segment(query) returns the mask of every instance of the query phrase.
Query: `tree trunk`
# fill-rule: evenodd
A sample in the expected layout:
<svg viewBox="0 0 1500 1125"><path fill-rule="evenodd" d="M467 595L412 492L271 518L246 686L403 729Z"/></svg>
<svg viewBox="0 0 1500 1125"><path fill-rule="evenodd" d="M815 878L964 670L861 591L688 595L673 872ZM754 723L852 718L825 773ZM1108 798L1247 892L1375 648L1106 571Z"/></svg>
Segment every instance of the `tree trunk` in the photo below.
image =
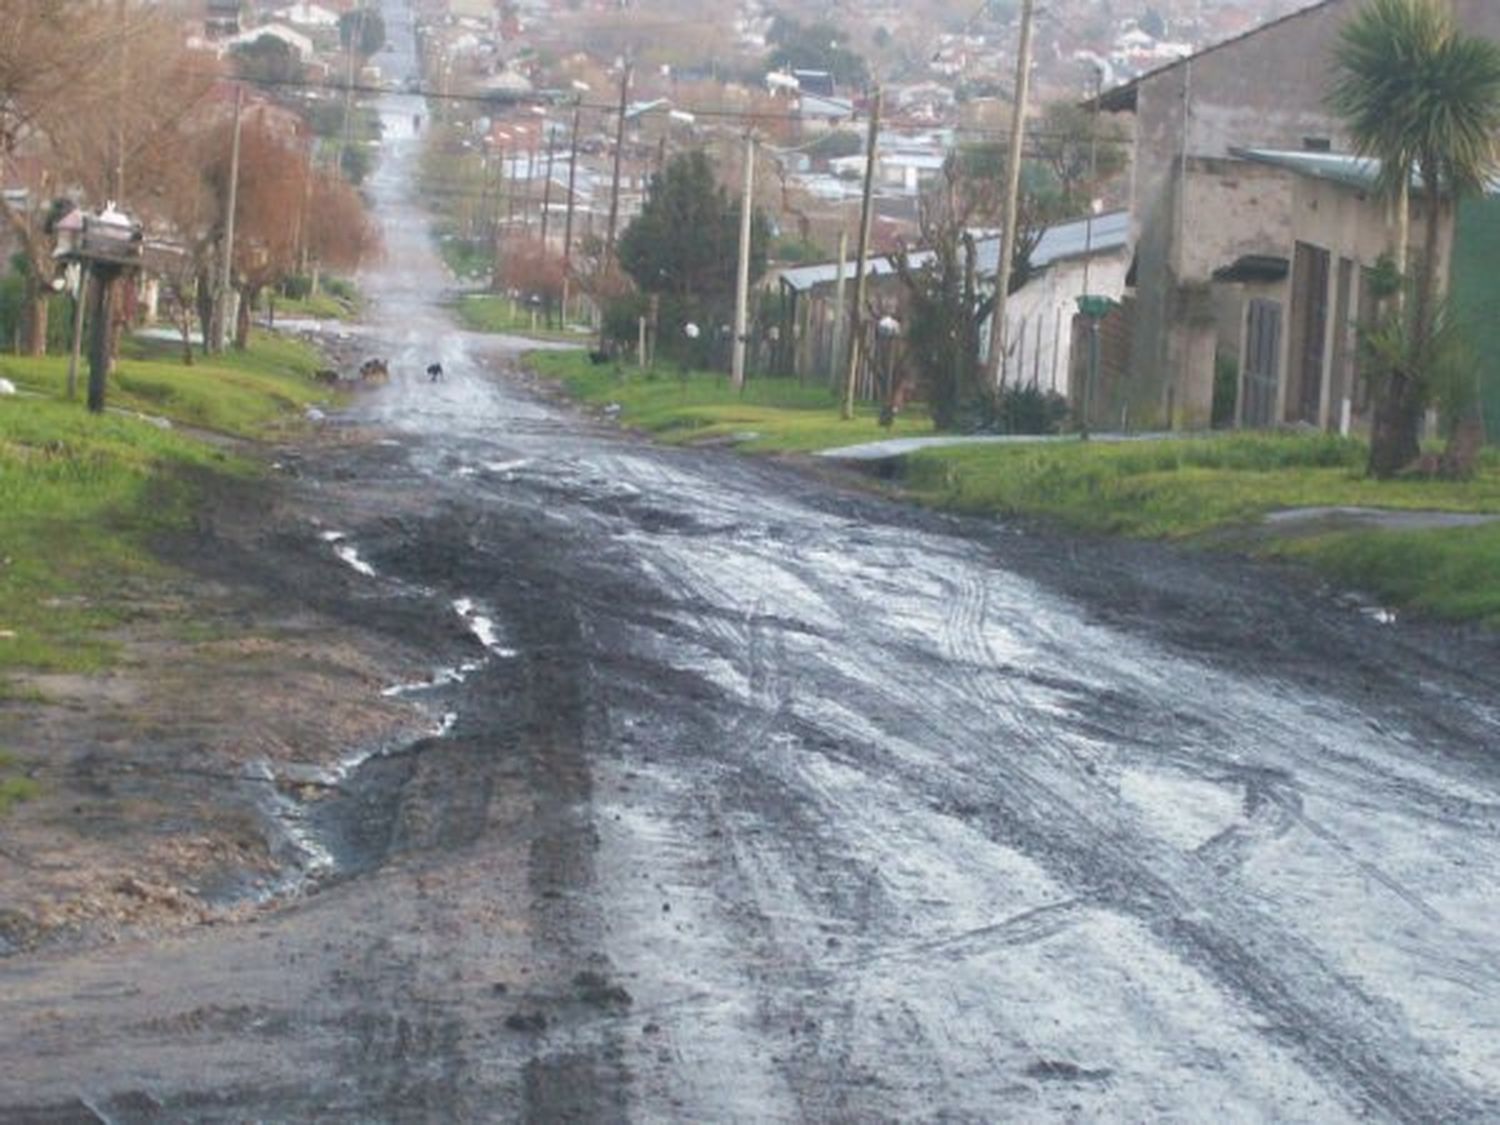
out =
<svg viewBox="0 0 1500 1125"><path fill-rule="evenodd" d="M24 317L22 328L25 355L42 356L46 354L48 329L48 291L39 284L33 272L28 272L24 289Z"/></svg>
<svg viewBox="0 0 1500 1125"><path fill-rule="evenodd" d="M178 313L177 324L181 340L182 350L182 362L184 366L192 366L194 362L194 352L192 338L192 319L191 312L186 308L181 308Z"/></svg>
<svg viewBox="0 0 1500 1125"><path fill-rule="evenodd" d="M1367 466L1368 474L1378 479L1390 479L1418 460L1420 453L1418 435L1422 420L1422 400L1417 383L1409 373L1402 371L1392 374L1377 393L1372 420L1370 451Z"/></svg>
<svg viewBox="0 0 1500 1125"><path fill-rule="evenodd" d="M195 300L201 334L201 347L204 353L211 353L215 350L212 341L212 332L214 320L214 302L212 282L206 277L200 277L196 289Z"/></svg>
<svg viewBox="0 0 1500 1125"><path fill-rule="evenodd" d="M240 292L240 299L236 315L235 333L233 342L236 350L242 351L247 348L251 325L251 311L258 297L259 287L248 287Z"/></svg>

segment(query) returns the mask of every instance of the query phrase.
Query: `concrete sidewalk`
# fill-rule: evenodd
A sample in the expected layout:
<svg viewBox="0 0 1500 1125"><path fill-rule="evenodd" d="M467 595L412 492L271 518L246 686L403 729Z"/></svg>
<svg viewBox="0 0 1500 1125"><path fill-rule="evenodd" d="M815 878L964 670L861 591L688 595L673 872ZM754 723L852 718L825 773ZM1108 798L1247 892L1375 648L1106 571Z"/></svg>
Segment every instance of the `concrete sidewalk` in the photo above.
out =
<svg viewBox="0 0 1500 1125"><path fill-rule="evenodd" d="M1075 443L1082 440L1077 434L1035 435L970 434L896 438L844 446L818 451L815 456L848 461L879 461L899 458L923 449L972 444L1008 444ZM1107 443L1166 439L1193 440L1202 435L1156 432L1126 434L1114 433L1091 434L1089 440Z"/></svg>

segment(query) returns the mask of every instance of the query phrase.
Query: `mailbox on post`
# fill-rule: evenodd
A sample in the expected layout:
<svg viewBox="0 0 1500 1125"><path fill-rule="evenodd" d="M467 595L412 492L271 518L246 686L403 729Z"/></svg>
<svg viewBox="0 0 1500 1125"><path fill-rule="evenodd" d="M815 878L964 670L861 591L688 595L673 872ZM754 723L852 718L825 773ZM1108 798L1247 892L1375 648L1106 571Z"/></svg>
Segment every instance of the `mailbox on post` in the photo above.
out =
<svg viewBox="0 0 1500 1125"><path fill-rule="evenodd" d="M109 317L113 282L123 274L140 267L144 254L144 239L141 225L116 208L112 200L97 215L75 210L59 221L55 229L57 241L54 258L61 261L79 263L94 280L90 296L94 330L90 348L90 372L88 392L89 411L102 412L105 399L105 379L108 363Z"/></svg>

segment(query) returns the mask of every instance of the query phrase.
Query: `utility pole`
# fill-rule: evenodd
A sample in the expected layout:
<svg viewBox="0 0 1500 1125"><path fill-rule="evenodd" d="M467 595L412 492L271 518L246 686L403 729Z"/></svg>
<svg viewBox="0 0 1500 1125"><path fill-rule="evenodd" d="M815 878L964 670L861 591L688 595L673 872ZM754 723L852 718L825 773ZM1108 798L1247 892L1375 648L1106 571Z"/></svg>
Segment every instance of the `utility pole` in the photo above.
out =
<svg viewBox="0 0 1500 1125"><path fill-rule="evenodd" d="M232 288L232 264L234 247L240 153L241 123L244 89L243 84L236 84L231 150L231 159L226 210L225 236L221 269L218 314L219 324L214 334L215 350L222 352L229 335L229 305Z"/></svg>
<svg viewBox="0 0 1500 1125"><path fill-rule="evenodd" d="M342 137L339 149L337 168L342 171L344 167L344 154L350 145L352 136L352 104L355 79L355 60L357 47L362 44L365 13L363 0L359 0L360 5L357 9L350 35L346 64L346 82L343 112L343 124Z"/></svg>
<svg viewBox="0 0 1500 1125"><path fill-rule="evenodd" d="M829 366L830 380L845 356L844 348L846 323L846 279L848 240L847 229L840 228L838 244L834 307L836 311L835 316L831 356Z"/></svg>
<svg viewBox="0 0 1500 1125"><path fill-rule="evenodd" d="M544 119L543 128L545 133L546 155L540 233L543 255L547 255L547 241L554 158L554 148L553 139Z"/></svg>
<svg viewBox="0 0 1500 1125"><path fill-rule="evenodd" d="M562 317L564 329L567 324L568 306L571 275L571 256L573 224L575 201L575 189L579 142L580 108L575 105L572 123L568 179L568 193L563 244Z"/></svg>
<svg viewBox="0 0 1500 1125"><path fill-rule="evenodd" d="M743 391L744 382L748 321L749 271L751 244L755 143L753 133L747 131L745 141L744 168L738 250L731 372L731 388L737 392Z"/></svg>
<svg viewBox="0 0 1500 1125"><path fill-rule="evenodd" d="M605 255L606 268L612 261L616 237L621 169L627 105L628 87L631 74L627 63L621 77L617 116L617 124L613 164L610 206L608 216Z"/></svg>
<svg viewBox="0 0 1500 1125"><path fill-rule="evenodd" d="M1006 343L1006 310L1011 264L1015 249L1019 190L1025 120L1028 105L1034 0L1022 0L1017 67L1009 149L1007 154L1003 225L1000 251L996 269L996 292L990 337L989 372L992 393L998 395L1002 389Z"/></svg>
<svg viewBox="0 0 1500 1125"><path fill-rule="evenodd" d="M125 167L126 163L125 114L128 103L127 92L127 44L130 36L126 33L127 0L117 0L116 7L117 31L115 128L115 158L112 179L113 198L123 201L125 194Z"/></svg>
<svg viewBox="0 0 1500 1125"><path fill-rule="evenodd" d="M613 268L618 212L622 154L625 128L628 89L631 72L630 64L626 62L621 76L613 166L610 205L608 216L606 241L602 269L606 276ZM600 308L600 326L599 349L603 351L607 342L605 316Z"/></svg>
<svg viewBox="0 0 1500 1125"><path fill-rule="evenodd" d="M857 377L861 356L862 324L861 320L865 293L865 271L871 233L873 182L876 161L878 132L881 113L883 90L878 86L875 91L868 131L861 217L856 262L854 301L849 317L851 330L848 348L848 360L841 419L853 419Z"/></svg>

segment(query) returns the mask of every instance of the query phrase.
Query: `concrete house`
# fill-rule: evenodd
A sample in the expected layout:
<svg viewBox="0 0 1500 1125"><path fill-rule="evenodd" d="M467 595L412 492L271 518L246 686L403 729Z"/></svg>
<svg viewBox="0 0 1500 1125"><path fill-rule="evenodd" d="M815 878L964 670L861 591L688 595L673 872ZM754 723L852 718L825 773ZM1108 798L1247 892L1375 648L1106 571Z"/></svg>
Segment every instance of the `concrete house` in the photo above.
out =
<svg viewBox="0 0 1500 1125"><path fill-rule="evenodd" d="M1365 0L1323 0L1104 93L1102 107L1134 116L1127 355L1118 358L1127 375L1105 387L1103 409L1135 426L1205 427L1211 421L1216 373L1233 364L1240 373L1235 418L1241 425L1309 424L1334 428L1359 424L1362 406L1351 325L1372 310L1367 291L1368 270L1384 248L1387 209L1372 193L1374 168L1351 158L1348 133L1326 104L1339 32ZM1468 32L1500 39L1500 4L1492 0L1453 0L1454 15ZM1449 215L1439 252L1447 265L1453 218Z"/></svg>

